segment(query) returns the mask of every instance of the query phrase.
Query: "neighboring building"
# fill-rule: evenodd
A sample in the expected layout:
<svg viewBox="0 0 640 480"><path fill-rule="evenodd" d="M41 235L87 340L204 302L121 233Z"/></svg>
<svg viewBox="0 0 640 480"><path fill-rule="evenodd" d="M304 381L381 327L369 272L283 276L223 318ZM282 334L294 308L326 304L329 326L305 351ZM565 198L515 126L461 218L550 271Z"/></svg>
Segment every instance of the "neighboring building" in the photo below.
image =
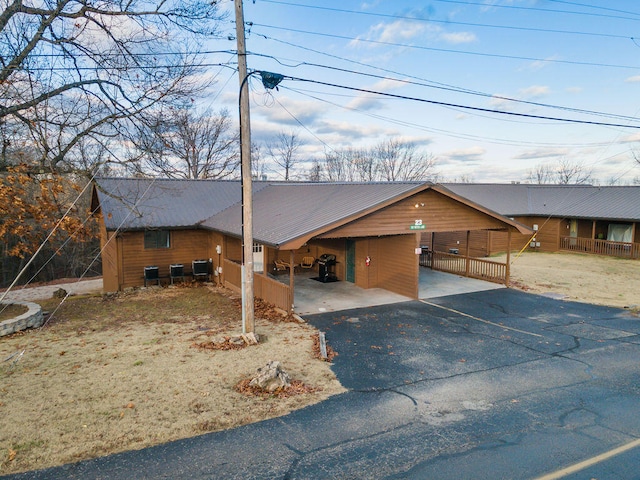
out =
<svg viewBox="0 0 640 480"><path fill-rule="evenodd" d="M283 263L300 264L305 257L320 258L323 254L334 255L336 261L332 273L337 279L351 282L363 288L382 288L413 298L418 298L419 257L422 233L467 232L467 236L494 231L503 231L507 244L513 233L519 236L532 234L531 229L467 199L439 185L417 182L371 183L297 183L253 182L254 284L255 295L287 310L291 308L294 291L294 271L290 268L288 285L274 278L274 269ZM169 278L171 265L182 264L189 275L193 260L205 260L217 281L236 288L240 287L240 264L242 260L242 221L241 184L236 181L104 178L96 180L93 196L93 208L102 219L101 234L104 290L113 291L144 284L145 267L157 266L159 276ZM463 249L453 262L462 266L462 274L508 282L508 264L503 264L499 274L493 273L496 263L474 264Z"/></svg>
<svg viewBox="0 0 640 480"><path fill-rule="evenodd" d="M547 252L570 251L610 255L628 258L640 258L640 186L608 186L602 187L582 185L484 184L443 184L449 190L536 230L535 236L514 236L512 245L519 250L524 247ZM470 240L472 256L486 256L507 251L507 237L501 232L473 232ZM465 248L466 236L465 232L449 232L445 234L437 234L433 240L434 250L445 250L454 247ZM425 236L422 240L430 245L431 237Z"/></svg>

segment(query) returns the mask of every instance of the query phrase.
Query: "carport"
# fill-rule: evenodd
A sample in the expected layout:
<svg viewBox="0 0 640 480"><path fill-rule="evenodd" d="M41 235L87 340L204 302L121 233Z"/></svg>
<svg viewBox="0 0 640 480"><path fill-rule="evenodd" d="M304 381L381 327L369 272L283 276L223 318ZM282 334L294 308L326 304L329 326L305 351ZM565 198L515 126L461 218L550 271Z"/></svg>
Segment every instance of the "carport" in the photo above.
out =
<svg viewBox="0 0 640 480"><path fill-rule="evenodd" d="M293 264L300 263L303 256L330 253L337 257L336 275L338 280L353 284L347 287L333 286L318 288L306 279L291 273L289 280L295 310L318 312L320 308L331 309L330 302L341 305L340 296L348 287L350 292L345 298L354 298L358 304L371 305L466 292L468 288L482 290L496 287L483 281L461 281L464 275L473 276L468 267L460 269L463 275L442 275L419 266L421 236L423 232L497 230L529 233L528 228L470 202L437 185L422 184L385 200L365 210L330 223L272 249L270 261L283 258ZM334 196L348 203L349 185L342 185ZM472 263L464 253L446 263L465 262L467 266ZM501 264L505 272L508 282L508 266ZM301 294L296 293L298 288L303 288ZM311 295L321 295L317 299Z"/></svg>
<svg viewBox="0 0 640 480"><path fill-rule="evenodd" d="M327 283L322 283L313 279L314 273L295 273L295 285L294 312L300 315L306 315L404 302L414 300L410 297L398 294L382 288L365 289L350 282L343 281ZM454 274L441 272L422 267L419 271L419 299L428 299L503 288L506 286L490 282L469 278Z"/></svg>

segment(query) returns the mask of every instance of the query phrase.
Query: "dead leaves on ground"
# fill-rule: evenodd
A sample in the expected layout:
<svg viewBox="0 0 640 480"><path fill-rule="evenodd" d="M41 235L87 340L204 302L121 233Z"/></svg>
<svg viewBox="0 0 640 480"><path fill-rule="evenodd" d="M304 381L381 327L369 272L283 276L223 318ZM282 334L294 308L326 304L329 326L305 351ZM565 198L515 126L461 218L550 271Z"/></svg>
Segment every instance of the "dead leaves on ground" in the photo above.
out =
<svg viewBox="0 0 640 480"><path fill-rule="evenodd" d="M313 340L312 352L314 357L324 361L330 362L339 354L328 344L326 344L327 358L323 358L320 352L320 343L318 334L314 334L310 336Z"/></svg>
<svg viewBox="0 0 640 480"><path fill-rule="evenodd" d="M251 379L244 379L237 384L234 388L235 391L246 396L256 397L264 399L271 398L286 398L304 394L314 393L320 390L316 388L309 386L298 380L292 380L289 386L279 388L272 392L268 392L257 386L250 386Z"/></svg>
<svg viewBox="0 0 640 480"><path fill-rule="evenodd" d="M217 350L221 351L240 350L245 348L250 345L244 342L238 343L231 341L232 337L226 336L222 342L207 341L203 342L195 342L191 345L195 348L202 350Z"/></svg>

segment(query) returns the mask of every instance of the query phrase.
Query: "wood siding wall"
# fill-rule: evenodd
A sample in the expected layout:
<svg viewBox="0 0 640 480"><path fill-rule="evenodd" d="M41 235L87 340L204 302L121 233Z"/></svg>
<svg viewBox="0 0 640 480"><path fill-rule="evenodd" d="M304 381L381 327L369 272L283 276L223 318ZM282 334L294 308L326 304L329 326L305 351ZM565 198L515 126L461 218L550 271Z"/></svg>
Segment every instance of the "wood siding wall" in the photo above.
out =
<svg viewBox="0 0 640 480"><path fill-rule="evenodd" d="M371 264L368 268L376 271L369 274L368 279L375 275L375 283L369 283L370 287L382 288L412 298L418 298L419 262L419 257L415 252L418 242L417 236L414 234L383 237L370 239L369 243L374 243L375 247L372 251L377 250L376 256L371 256Z"/></svg>
<svg viewBox="0 0 640 480"><path fill-rule="evenodd" d="M101 235L101 254L102 262L103 290L106 292L115 292L119 290L118 269L118 242L114 232L108 232L103 228Z"/></svg>
<svg viewBox="0 0 640 480"><path fill-rule="evenodd" d="M185 267L185 272L191 272L191 261L199 259L212 259L211 238L210 232L199 230L172 230L170 236L170 248L162 249L144 249L144 232L123 232L118 235L118 259L121 275L118 281L120 290L125 288L144 285L144 266L158 266L160 277L168 277L170 264L182 263Z"/></svg>
<svg viewBox="0 0 640 480"><path fill-rule="evenodd" d="M498 220L457 201L432 190L428 190L415 195L320 236L317 238L358 237L364 237L413 233L411 226L415 225L416 220L421 220L427 231L444 232L461 230L462 226L469 230L506 229L505 224Z"/></svg>
<svg viewBox="0 0 640 480"><path fill-rule="evenodd" d="M254 277L254 297L262 299L287 312L292 311L293 301L293 297L289 286L278 281L261 274L256 274ZM223 263L223 270L225 274L224 285L228 288L240 292L242 283L241 272L241 265L233 261L225 259Z"/></svg>

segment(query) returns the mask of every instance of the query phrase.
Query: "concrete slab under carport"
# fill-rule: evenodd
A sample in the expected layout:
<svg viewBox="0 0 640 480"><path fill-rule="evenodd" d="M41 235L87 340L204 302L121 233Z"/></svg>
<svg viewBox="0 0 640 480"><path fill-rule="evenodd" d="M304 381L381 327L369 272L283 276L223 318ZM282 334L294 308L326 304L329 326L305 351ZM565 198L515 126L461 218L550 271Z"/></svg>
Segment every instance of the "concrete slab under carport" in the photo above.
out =
<svg viewBox="0 0 640 480"><path fill-rule="evenodd" d="M296 274L295 278L294 303L294 312L299 315L304 315L397 303L410 301L415 299L380 288L363 289L350 282L343 281L324 283L312 279L313 274ZM421 267L419 285L419 299L426 299L495 289L506 288L502 285L436 271ZM284 275L279 280L284 281Z"/></svg>

